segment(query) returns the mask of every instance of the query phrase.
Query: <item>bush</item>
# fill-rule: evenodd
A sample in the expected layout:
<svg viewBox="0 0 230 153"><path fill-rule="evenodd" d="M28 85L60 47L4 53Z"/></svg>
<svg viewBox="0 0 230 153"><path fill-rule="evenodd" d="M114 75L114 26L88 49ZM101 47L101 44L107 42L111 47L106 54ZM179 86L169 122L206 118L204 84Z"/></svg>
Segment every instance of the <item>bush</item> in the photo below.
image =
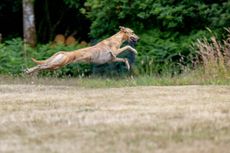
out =
<svg viewBox="0 0 230 153"><path fill-rule="evenodd" d="M191 44L196 40L201 37L208 36L208 32L204 31L193 32L188 35L182 35L176 31L175 33L169 32L160 31L159 29L153 29L155 30L150 30L140 35L140 41L137 47L138 52L139 52L137 60L137 67L140 73L143 74L153 75L154 74L167 74L172 75L179 74L187 67L192 64L192 60L196 54L195 50L190 49Z"/></svg>
<svg viewBox="0 0 230 153"><path fill-rule="evenodd" d="M17 39L13 39L4 43L0 43L0 73L9 74L16 74L20 73L20 72L25 66L25 52L23 52L23 43L20 38L19 40L17 37Z"/></svg>

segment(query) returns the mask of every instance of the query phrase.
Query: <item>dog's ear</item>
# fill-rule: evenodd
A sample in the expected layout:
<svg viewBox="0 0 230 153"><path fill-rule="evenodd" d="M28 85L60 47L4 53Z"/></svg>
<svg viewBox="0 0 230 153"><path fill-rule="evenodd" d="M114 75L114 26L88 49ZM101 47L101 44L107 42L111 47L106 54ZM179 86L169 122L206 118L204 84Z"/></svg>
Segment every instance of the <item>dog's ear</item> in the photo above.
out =
<svg viewBox="0 0 230 153"><path fill-rule="evenodd" d="M121 26L119 26L119 27L121 31L125 31L125 27Z"/></svg>

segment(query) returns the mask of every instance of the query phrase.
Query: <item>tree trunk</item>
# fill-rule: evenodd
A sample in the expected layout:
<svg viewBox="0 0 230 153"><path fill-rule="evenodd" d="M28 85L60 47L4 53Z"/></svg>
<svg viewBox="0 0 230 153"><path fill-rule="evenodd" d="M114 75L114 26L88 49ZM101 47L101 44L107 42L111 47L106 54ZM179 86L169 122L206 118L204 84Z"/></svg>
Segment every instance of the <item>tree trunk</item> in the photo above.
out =
<svg viewBox="0 0 230 153"><path fill-rule="evenodd" d="M23 0L23 30L24 38L24 42L32 46L33 48L36 44L36 34L35 23L34 10L33 3L34 5L33 1L35 0Z"/></svg>

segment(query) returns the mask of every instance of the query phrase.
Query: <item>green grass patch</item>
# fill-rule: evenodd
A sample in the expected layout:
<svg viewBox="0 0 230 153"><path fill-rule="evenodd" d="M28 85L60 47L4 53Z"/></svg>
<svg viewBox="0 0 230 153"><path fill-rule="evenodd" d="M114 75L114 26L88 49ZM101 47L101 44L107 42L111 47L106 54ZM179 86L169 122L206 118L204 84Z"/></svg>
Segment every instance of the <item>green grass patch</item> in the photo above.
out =
<svg viewBox="0 0 230 153"><path fill-rule="evenodd" d="M0 84L33 84L40 85L38 84L45 85L61 85L74 86L90 88L101 88L112 87L116 87L147 86L164 86L187 85L230 85L230 75L223 75L219 74L215 75L209 75L204 74L200 69L195 71L172 77L170 76L153 76L143 75L137 76L105 77L96 76L80 77L55 77L33 76L18 76L0 75Z"/></svg>

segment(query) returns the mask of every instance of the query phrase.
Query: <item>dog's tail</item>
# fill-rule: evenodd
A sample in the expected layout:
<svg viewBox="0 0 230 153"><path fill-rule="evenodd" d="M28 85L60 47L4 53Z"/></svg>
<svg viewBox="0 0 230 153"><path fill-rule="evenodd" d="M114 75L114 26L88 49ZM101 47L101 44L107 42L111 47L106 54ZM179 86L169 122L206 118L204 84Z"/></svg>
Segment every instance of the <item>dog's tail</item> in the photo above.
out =
<svg viewBox="0 0 230 153"><path fill-rule="evenodd" d="M39 61L33 58L31 58L33 62L36 62L34 63L41 65L39 64L44 64L45 63L44 59L43 61Z"/></svg>

